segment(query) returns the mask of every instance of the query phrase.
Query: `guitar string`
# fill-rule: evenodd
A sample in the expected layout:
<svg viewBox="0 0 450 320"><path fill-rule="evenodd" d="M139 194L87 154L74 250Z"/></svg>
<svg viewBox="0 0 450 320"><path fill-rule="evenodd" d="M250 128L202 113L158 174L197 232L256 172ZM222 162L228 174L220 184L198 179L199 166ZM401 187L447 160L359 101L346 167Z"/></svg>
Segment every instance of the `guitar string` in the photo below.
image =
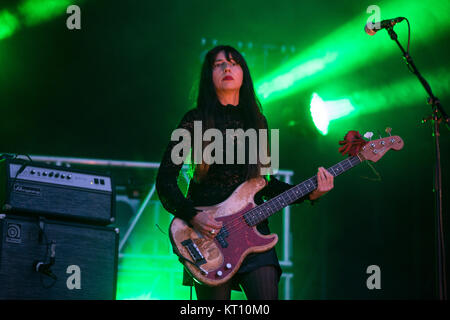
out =
<svg viewBox="0 0 450 320"><path fill-rule="evenodd" d="M285 207L285 204L277 199L289 196L289 204L298 199L313 191L317 184L317 176L314 176L309 179L289 189L277 196L265 202L265 203L253 208L239 216L239 217L229 221L231 224L234 220L239 219L239 220L245 215L249 216L255 213L258 214L258 209L264 210L264 207L268 207L275 210L275 212ZM338 169L332 169L340 163L330 168L335 177L343 172ZM351 163L344 166L344 171L346 171L358 164L349 162ZM305 187L304 186L308 181L313 184L314 187L311 191L311 189ZM302 192L299 198L297 190ZM278 208L279 205L276 204L277 200L281 206L282 207ZM275 208L270 205L273 203L275 204ZM256 221L251 221L256 224L260 222ZM262 221L268 217L264 217L260 220ZM291 200L293 196L296 199ZM263 213L264 216L267 213ZM269 212L269 217L271 214ZM258 217L255 218L258 219Z"/></svg>
<svg viewBox="0 0 450 320"><path fill-rule="evenodd" d="M256 207L253 208L248 211L241 214L229 221L226 226L227 232L230 228L229 234L237 232L247 227L244 225L243 227L235 229L237 227L243 224L241 220L244 220L244 223L248 225L248 220L253 224L249 227L252 227L256 225L269 217L269 216L286 206L282 202L277 205L276 202L283 194L287 195L295 189L299 189L301 192L301 196L292 201L292 198L288 205L297 199L300 198L313 191L314 189L311 190L302 186L308 181L313 180L313 186L315 187L317 183L317 176L314 176L309 179L289 189L277 196ZM342 160L343 164L339 163L329 169L334 173L334 177L350 169L359 163L359 158L356 164L349 161ZM246 220L246 215L258 214L258 209L267 209L261 207L268 207L274 211L267 216L266 218L263 212L263 219L261 216L252 218ZM337 168L338 173L336 174L334 169L332 168L341 164L345 171L338 172L340 171ZM275 204L275 207L270 205ZM278 205L281 204L281 207Z"/></svg>
<svg viewBox="0 0 450 320"><path fill-rule="evenodd" d="M261 222L268 217L254 216L248 219L244 216L248 215L247 216L260 213L265 209L273 210L273 214L278 211L283 207L279 208L277 207L280 206L276 204L277 199L273 198L260 205L238 215L234 218L229 221L224 225L229 235L234 234L248 227L248 226L253 227ZM301 188L299 184L291 189L295 188L300 190L301 194L300 198L308 193L309 189ZM254 221L258 219L261 219L261 221ZM282 192L284 193L288 191ZM248 224L251 223L251 225Z"/></svg>
<svg viewBox="0 0 450 320"><path fill-rule="evenodd" d="M295 188L299 190L302 195L296 199L303 197L315 189L308 189L304 187L300 186L300 184L284 192L275 198L273 198L260 205L249 210L239 215L228 222L225 226L228 232L228 235L234 234L249 227L253 227L268 218L269 216L286 206L282 203L277 204L278 197L284 193L291 192L291 190ZM250 219L246 219L245 215L257 214L255 215L261 214L263 209L268 209L272 211L267 217L264 215L268 213L263 213L263 217L259 216L254 216ZM292 200L291 203L296 200ZM265 206L267 208L261 208ZM250 221L251 225L248 225Z"/></svg>
<svg viewBox="0 0 450 320"><path fill-rule="evenodd" d="M278 208L278 204L275 208L269 206L271 203L275 203L280 197L284 193L288 194L290 192L295 188L299 188L302 192L301 186L312 179L317 179L317 177L315 176L297 185L277 196L265 202L265 203L253 208L248 211L241 214L229 221L226 226L227 226L228 235L235 233L244 229L248 226L253 227L288 205L294 201L286 203L288 204L281 203L281 207ZM343 173L361 163L361 161L358 156L353 156L343 160L327 170L331 170L334 177L338 176L338 175ZM262 219L260 215L262 213L257 211L263 206L267 206L274 211L270 213L266 218L264 213ZM257 221L252 221L250 226L247 221L245 216L250 216L248 215L254 214L253 218ZM301 195L295 199L301 198L313 190L306 189L307 193ZM255 217L254 213L259 214L259 217ZM343 170L339 172L339 165ZM243 224L241 220L242 218L245 223ZM313 183L314 187L317 182L316 182ZM338 171L337 175L335 171Z"/></svg>
<svg viewBox="0 0 450 320"><path fill-rule="evenodd" d="M300 197L296 198L298 199L313 191L303 186L306 182L312 180L310 179L315 179L316 181L313 181L313 186L316 187L317 182L317 176L314 176L309 179L289 189L277 196L269 200L264 203L245 212L230 220L225 226L229 236L247 228L249 225L245 218L245 215L258 214L258 210L264 206L268 207L274 211L267 216L266 218L264 213L263 218L254 216L255 221L251 222L253 224L249 227L253 227L269 217L271 215L280 210L291 203L297 199L290 202L285 206L282 202L279 209L279 205L271 206L271 204L276 204L276 201L284 194L286 195L294 189L299 189L302 193ZM352 157L342 161L339 163L329 168L331 170L334 177L352 168L361 162L358 157ZM339 167L335 170L339 172L336 175L334 167L338 166L339 164L344 170L339 171ZM358 161L351 162L356 159ZM241 220L245 220L243 224ZM308 191L305 194L304 191ZM261 221L257 221L258 219Z"/></svg>
<svg viewBox="0 0 450 320"><path fill-rule="evenodd" d="M312 191L304 187L304 184L312 179L313 179L313 185L315 188L317 181L317 176L314 176L309 179L289 189L277 196L267 201L261 205L253 208L248 211L243 213L229 221L226 226L228 233L227 237L233 235L242 230L248 228L249 226L247 222L244 216L252 213L258 213L256 208L260 208L263 206L267 206L274 211L271 214L270 212L268 217L263 216L263 220L254 222L252 226L250 226L252 228L270 216L291 203L297 199L302 197ZM329 168L332 172L333 176L335 177L339 175L352 168L361 162L358 157L353 157L353 159L346 159L346 162L342 161L339 163ZM289 195L287 194L295 189L299 189L301 196L292 201L292 197L287 205L283 205L279 208L275 207L276 208L271 207L271 204L275 202L278 198L284 194ZM340 173L338 167L337 169L338 173L336 174L334 167L338 166L339 164L343 169ZM358 158L355 164L350 161ZM241 222L240 219L244 219L244 223ZM348 168L346 168L346 164L349 164ZM218 241L215 237L214 241Z"/></svg>

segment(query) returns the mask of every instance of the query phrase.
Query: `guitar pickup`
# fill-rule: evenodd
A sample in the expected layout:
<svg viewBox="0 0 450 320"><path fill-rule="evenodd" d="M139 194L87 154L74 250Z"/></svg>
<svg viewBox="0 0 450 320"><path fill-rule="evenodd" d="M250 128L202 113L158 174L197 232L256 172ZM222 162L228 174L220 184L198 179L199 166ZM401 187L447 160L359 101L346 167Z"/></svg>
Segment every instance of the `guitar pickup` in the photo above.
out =
<svg viewBox="0 0 450 320"><path fill-rule="evenodd" d="M229 236L229 232L227 230L225 226L221 228L221 229L215 238L216 238L217 242L218 241L222 248L227 248L228 246L228 244L226 240L224 239L227 238Z"/></svg>
<svg viewBox="0 0 450 320"><path fill-rule="evenodd" d="M188 250L188 251L192 258L194 262L194 264L198 266L206 263L206 260L200 251L197 246L191 239L187 239L180 243Z"/></svg>

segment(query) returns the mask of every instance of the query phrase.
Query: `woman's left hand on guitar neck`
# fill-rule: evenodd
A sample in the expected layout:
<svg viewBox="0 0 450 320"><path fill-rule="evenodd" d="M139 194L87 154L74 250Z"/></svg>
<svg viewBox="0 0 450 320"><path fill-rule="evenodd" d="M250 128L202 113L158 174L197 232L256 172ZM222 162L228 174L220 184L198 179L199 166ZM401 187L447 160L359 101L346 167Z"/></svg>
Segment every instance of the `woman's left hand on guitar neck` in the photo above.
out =
<svg viewBox="0 0 450 320"><path fill-rule="evenodd" d="M315 200L322 196L332 189L333 189L334 185L333 186L334 176L327 171L324 167L320 167L319 166L317 175L318 187L314 191L309 194L309 199L311 200Z"/></svg>

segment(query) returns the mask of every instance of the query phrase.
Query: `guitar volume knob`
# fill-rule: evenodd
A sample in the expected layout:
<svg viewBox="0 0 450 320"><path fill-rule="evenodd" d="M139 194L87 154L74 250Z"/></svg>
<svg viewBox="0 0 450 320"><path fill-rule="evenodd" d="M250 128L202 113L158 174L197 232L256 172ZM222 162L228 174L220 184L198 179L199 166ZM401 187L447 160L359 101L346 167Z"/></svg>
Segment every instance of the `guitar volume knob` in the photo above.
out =
<svg viewBox="0 0 450 320"><path fill-rule="evenodd" d="M231 269L232 265L229 263L226 264L226 269Z"/></svg>
<svg viewBox="0 0 450 320"><path fill-rule="evenodd" d="M216 275L219 277L221 277L223 273L221 272L223 271L218 270L220 271L217 271Z"/></svg>

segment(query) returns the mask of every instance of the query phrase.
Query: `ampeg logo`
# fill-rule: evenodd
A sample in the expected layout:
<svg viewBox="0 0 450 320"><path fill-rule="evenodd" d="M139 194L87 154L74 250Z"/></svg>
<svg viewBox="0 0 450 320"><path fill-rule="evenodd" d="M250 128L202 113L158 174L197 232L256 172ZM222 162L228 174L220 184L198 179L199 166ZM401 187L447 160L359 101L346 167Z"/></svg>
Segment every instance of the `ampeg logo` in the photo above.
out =
<svg viewBox="0 0 450 320"><path fill-rule="evenodd" d="M33 187L17 184L15 184L14 187L14 192L19 193L26 193L24 194L31 195L40 196L41 192L40 188Z"/></svg>
<svg viewBox="0 0 450 320"><path fill-rule="evenodd" d="M21 243L21 226L20 224L12 223L8 223L7 227L6 242L13 243Z"/></svg>

